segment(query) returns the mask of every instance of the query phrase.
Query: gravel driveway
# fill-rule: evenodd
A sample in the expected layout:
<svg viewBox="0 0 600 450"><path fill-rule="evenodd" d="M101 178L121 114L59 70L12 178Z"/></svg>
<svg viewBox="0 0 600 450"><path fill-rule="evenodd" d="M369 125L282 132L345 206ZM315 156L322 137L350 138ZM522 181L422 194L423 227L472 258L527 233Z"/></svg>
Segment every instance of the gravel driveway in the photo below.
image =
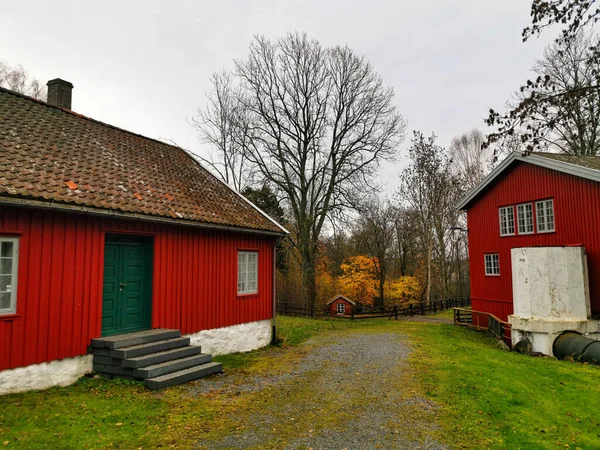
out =
<svg viewBox="0 0 600 450"><path fill-rule="evenodd" d="M446 447L428 436L435 428L435 406L415 394L403 373L410 349L400 335L392 333L328 334L326 343L320 337L305 343L311 350L293 372L275 377L254 377L241 385L235 384L236 391L251 391L256 394L254 402L277 394L278 401L265 409L256 408L237 433L226 437L221 442L209 444L211 448L228 448L343 449L402 449L406 448L439 449ZM288 432L285 438L280 437L278 430L284 424ZM214 380L219 386L227 385L227 375L220 380ZM198 386L200 390L211 389L211 383L208 379L206 384ZM199 446L206 447L207 443L198 442ZM330 420L333 413L335 420Z"/></svg>

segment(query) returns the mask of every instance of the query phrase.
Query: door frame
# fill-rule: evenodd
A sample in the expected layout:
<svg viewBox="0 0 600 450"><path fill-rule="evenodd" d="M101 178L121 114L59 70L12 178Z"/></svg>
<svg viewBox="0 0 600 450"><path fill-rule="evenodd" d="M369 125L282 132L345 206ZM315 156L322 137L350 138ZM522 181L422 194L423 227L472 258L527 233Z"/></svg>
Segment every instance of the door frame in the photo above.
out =
<svg viewBox="0 0 600 450"><path fill-rule="evenodd" d="M100 333L102 337L111 336L152 329L153 307L153 286L154 264L155 234L112 231L105 230L103 238L102 275L101 279L102 283L100 325ZM147 263L145 264L143 277L144 281L145 289L147 293L145 301L146 308L143 316L144 325L142 329L133 331L119 330L115 332L105 333L102 330L102 326L104 287L103 289L104 280L105 250L107 244L138 245L143 245L148 253L143 256Z"/></svg>

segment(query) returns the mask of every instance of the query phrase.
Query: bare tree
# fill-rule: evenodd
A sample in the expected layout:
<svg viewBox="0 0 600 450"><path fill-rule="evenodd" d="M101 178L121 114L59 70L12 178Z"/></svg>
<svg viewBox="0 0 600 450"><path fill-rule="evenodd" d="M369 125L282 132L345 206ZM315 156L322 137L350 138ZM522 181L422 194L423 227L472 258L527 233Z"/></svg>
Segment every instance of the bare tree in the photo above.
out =
<svg viewBox="0 0 600 450"><path fill-rule="evenodd" d="M305 304L314 309L316 295L315 268L319 238L325 223L333 214L355 203L357 197L367 194L373 187L371 182L381 161L394 158L405 131L405 122L393 104L393 90L385 87L381 78L367 61L347 47L326 48L303 34L291 34L274 42L259 36L251 43L249 57L236 62L235 75L240 85L239 100L245 113L243 126L248 128L250 138L244 148L244 155L258 172L263 180L275 188L290 210L294 227L293 242L300 254Z"/></svg>
<svg viewBox="0 0 600 450"><path fill-rule="evenodd" d="M394 217L394 226L396 250L396 255L398 263L398 268L400 276L414 275L417 265L417 248L418 244L417 240L419 235L416 231L419 222L416 212L408 208L400 206L395 206Z"/></svg>
<svg viewBox="0 0 600 450"><path fill-rule="evenodd" d="M17 66L10 66L0 60L0 86L13 91L35 98L39 100L46 101L46 90L44 85L38 80L30 76L21 65Z"/></svg>
<svg viewBox="0 0 600 450"><path fill-rule="evenodd" d="M197 155L200 160L206 164L223 180L239 192L254 185L256 173L255 168L249 163L246 151L250 137L245 111L239 101L239 88L235 86L235 81L231 73L224 71L219 73L215 73L211 78L212 89L207 96L208 103L204 109L199 109L197 118L192 118L192 123L198 130L201 142L208 145L210 153L208 157Z"/></svg>
<svg viewBox="0 0 600 450"><path fill-rule="evenodd" d="M384 203L381 199L373 198L366 203L361 209L360 214L353 231L353 237L357 245L359 251L368 255L373 261L376 275L378 282L378 295L379 301L374 305L380 307L384 307L385 295L385 284L390 267L394 249L395 235L394 208L388 203Z"/></svg>
<svg viewBox="0 0 600 450"><path fill-rule="evenodd" d="M593 131L579 127L574 123L581 121L581 117L576 119L577 111L594 116L597 108L600 72L600 41L594 40L585 47L580 47L578 42L583 34L592 29L600 18L600 7L592 0L587 1L575 0L533 0L531 8L532 26L524 29L522 34L524 41L554 26L560 26L562 30L545 56L559 64L544 64L536 68L541 71L536 78L527 81L520 89L519 97L516 102L510 104L507 112L501 113L491 109L486 120L488 125L496 127L496 131L488 135L487 145L501 140L507 136L518 134L527 150L544 150L549 143L556 144L562 141L562 148L572 153L585 154L594 154L596 137L587 134L597 132L592 124ZM573 73L574 63L578 73L577 77L555 75ZM569 130L566 136L561 136L563 130ZM594 106L594 111L586 111L590 106Z"/></svg>
<svg viewBox="0 0 600 450"><path fill-rule="evenodd" d="M437 241L441 259L445 265L444 220L444 215L447 214L451 203L449 194L454 188L448 160L445 156L443 148L435 144L435 135L425 138L421 132L415 132L410 149L410 164L402 173L399 197L416 215L419 229L415 231L421 235L420 239L424 247L424 255L426 270L426 284L425 295L427 303L431 302L432 279L432 264L434 247Z"/></svg>
<svg viewBox="0 0 600 450"><path fill-rule="evenodd" d="M453 139L449 148L449 152L452 166L456 174L461 178L463 186L467 189L472 188L480 182L486 173L493 161L493 152L491 148L482 148L486 140L486 136L478 129L474 129Z"/></svg>

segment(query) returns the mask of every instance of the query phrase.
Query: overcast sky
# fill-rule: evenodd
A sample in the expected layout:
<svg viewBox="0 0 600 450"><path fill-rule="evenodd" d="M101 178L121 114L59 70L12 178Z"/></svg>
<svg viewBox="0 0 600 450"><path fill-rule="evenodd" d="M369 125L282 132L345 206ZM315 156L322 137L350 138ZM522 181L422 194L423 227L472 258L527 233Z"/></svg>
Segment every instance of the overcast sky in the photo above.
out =
<svg viewBox="0 0 600 450"><path fill-rule="evenodd" d="M409 129L438 134L440 145L448 146L452 138L475 127L486 130L483 120L490 107L499 108L529 75L529 70L551 36L522 44L521 29L529 24L530 0L380 0L358 1L349 0L161 1L29 1L3 2L0 18L0 60L11 65L21 64L30 74L44 81L59 77L74 83L73 109L82 114L151 137L170 140L198 154L204 150L188 121L204 103L210 75L224 68L231 68L233 59L245 58L253 35L261 34L274 39L292 31L304 31L325 45L346 44L368 58L387 84L394 88L397 107L407 120ZM385 167L385 176L393 186L400 164Z"/></svg>

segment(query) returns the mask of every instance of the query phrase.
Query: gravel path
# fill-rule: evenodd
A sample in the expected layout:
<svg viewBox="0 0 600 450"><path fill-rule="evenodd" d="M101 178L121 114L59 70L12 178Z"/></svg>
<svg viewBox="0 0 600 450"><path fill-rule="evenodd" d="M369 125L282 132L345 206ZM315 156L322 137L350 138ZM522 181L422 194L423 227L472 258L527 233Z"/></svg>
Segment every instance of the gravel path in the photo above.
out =
<svg viewBox="0 0 600 450"><path fill-rule="evenodd" d="M251 391L258 394L255 401L261 402L261 396L277 395L277 403L251 415L238 433L227 437L217 444L211 443L211 448L233 448L338 449L440 449L445 447L429 438L429 432L435 429L435 406L414 394L410 388L410 383L403 383L403 368L410 350L402 338L394 333L329 335L326 343L318 338L306 343L312 349L293 372L275 377L254 377L241 385L235 384L236 392ZM199 392L212 389L209 383L198 385ZM278 433L278 427L286 426L287 433L283 439ZM215 380L220 387L227 383L225 375L221 380ZM330 421L332 413L343 420ZM281 443L273 446L273 442Z"/></svg>

